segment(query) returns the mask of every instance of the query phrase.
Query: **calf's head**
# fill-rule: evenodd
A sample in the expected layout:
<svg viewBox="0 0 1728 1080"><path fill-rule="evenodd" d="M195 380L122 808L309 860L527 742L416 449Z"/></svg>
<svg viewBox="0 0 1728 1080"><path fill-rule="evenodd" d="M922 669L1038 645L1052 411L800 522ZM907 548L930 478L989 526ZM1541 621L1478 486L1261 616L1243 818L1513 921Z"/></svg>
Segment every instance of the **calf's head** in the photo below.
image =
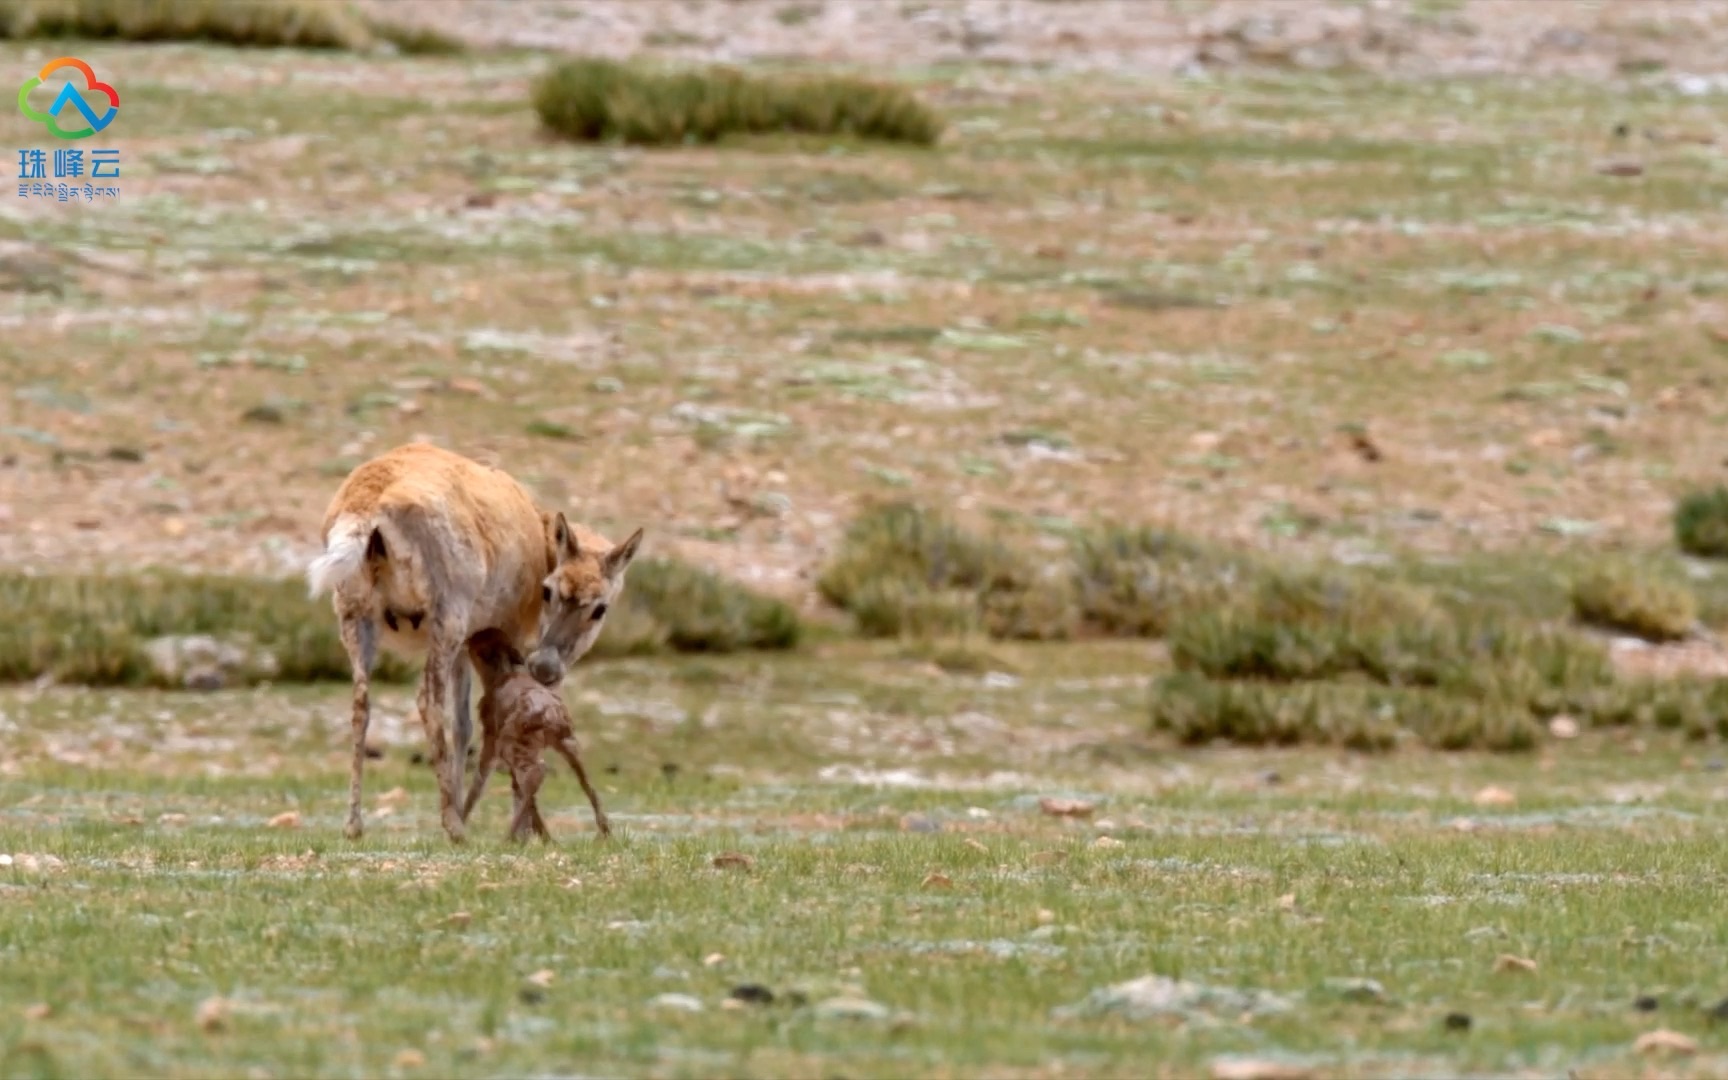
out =
<svg viewBox="0 0 1728 1080"><path fill-rule="evenodd" d="M529 673L545 686L555 685L564 672L589 650L600 633L606 614L623 589L626 571L635 556L644 532L639 527L626 541L614 546L589 531L579 537L560 512L551 523L551 539L558 564L542 583L542 601L537 644L527 661Z"/></svg>

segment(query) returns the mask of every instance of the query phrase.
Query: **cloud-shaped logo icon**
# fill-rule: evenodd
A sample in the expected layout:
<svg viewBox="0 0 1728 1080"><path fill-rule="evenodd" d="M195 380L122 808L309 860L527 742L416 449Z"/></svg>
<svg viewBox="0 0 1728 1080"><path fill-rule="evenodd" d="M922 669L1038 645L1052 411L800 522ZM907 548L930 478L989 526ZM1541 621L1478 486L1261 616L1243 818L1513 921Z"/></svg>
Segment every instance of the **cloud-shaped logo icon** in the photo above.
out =
<svg viewBox="0 0 1728 1080"><path fill-rule="evenodd" d="M61 139L84 138L106 129L116 117L120 103L119 95L112 87L97 80L91 67L83 61L72 57L61 57L48 62L37 75L25 81L18 94L19 108L28 119L44 124L50 133ZM61 67L70 67L82 72L87 90L103 93L111 103L109 109L100 117L93 112L74 83L66 82L46 113L36 111L28 104L28 94ZM89 125L88 129L68 131L60 126L58 120L64 110L69 107L79 113Z"/></svg>

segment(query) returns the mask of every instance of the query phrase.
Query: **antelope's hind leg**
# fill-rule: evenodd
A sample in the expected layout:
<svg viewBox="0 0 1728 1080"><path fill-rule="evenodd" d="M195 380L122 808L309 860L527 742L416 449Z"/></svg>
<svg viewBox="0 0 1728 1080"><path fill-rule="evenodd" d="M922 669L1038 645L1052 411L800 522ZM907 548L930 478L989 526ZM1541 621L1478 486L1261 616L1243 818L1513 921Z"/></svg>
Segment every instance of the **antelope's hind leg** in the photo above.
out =
<svg viewBox="0 0 1728 1080"><path fill-rule="evenodd" d="M340 639L350 660L352 676L352 703L351 718L352 752L348 814L344 834L348 839L357 839L363 834L362 799L363 777L369 719L369 679L376 662L377 626L370 613L357 604L346 602L339 595L336 601Z"/></svg>

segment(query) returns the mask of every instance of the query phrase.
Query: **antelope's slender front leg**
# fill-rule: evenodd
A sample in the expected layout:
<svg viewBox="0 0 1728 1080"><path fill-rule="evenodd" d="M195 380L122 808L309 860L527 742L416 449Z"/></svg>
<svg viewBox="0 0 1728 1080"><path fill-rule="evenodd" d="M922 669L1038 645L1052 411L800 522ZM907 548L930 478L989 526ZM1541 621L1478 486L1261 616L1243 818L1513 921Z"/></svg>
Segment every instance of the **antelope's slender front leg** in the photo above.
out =
<svg viewBox="0 0 1728 1080"><path fill-rule="evenodd" d="M454 713L454 741L452 766L456 807L461 808L461 817L465 822L467 815L463 791L468 750L472 739L471 682L471 669L465 649L459 652L454 662L452 685Z"/></svg>
<svg viewBox="0 0 1728 1080"><path fill-rule="evenodd" d="M344 834L349 839L357 839L363 834L362 801L363 778L369 720L369 678L376 659L376 625L369 615L339 608L339 637L351 662L352 682L352 701L351 720L352 752L348 814Z"/></svg>
<svg viewBox="0 0 1728 1080"><path fill-rule="evenodd" d="M440 790L440 814L443 826L453 844L465 842L465 830L457 791L459 772L446 744L445 720L455 677L456 665L462 662L461 637L450 633L441 623L435 623L429 636L426 664L422 677L417 702L429 748L431 763Z"/></svg>

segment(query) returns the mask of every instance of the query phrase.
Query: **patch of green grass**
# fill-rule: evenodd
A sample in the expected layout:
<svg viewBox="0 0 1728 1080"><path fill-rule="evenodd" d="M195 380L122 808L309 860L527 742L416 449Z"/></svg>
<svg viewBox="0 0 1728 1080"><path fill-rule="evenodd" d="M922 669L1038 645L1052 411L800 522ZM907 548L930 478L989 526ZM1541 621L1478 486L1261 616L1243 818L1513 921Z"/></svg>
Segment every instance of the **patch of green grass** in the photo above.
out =
<svg viewBox="0 0 1728 1080"><path fill-rule="evenodd" d="M1101 740L1131 702L1075 677L1131 670L1139 651L1089 645L1000 647L1027 656L1015 686L992 690L971 672L929 676L858 644L828 656L759 655L597 664L580 681L583 754L616 828L610 842L596 842L578 786L557 766L540 792L554 844L507 845L508 785L495 778L460 848L439 836L432 775L406 744L385 739L365 778L368 832L359 842L340 839L348 779L330 727L345 735L346 687L291 688L199 695L0 689L8 769L0 793L0 951L29 959L0 980L0 1072L21 1076L683 1075L952 1077L1069 1074L1105 1078L1218 1075L1240 1058L1299 1064L1316 1075L1492 1075L1535 1060L1589 1061L1606 1076L1662 1068L1631 1049L1641 1032L1665 1026L1700 1042L1690 1065L1710 1074L1728 1039L1711 1019L1728 950L1709 906L1725 884L1710 816L1720 781L1680 739L1598 732L1553 747L1554 769L1492 755L1359 754L1295 747L1208 752L1160 747L1160 768L1115 766L1067 749L1077 734ZM1353 745L1443 740L1448 716L1411 719L1425 692L1315 688L1314 697L1363 697L1406 713L1336 734ZM1075 1007L1147 975L1183 980L1161 1016ZM1049 796L1091 803L1091 816L1067 819L1040 809ZM1282 1006L1243 1016L1230 991L1252 991ZM407 709L411 690L381 688L380 710ZM1472 805L1471 795L1492 784L1517 805ZM1534 960L1530 971L1497 970L1503 953ZM1468 1032L1448 1029L1449 1013L1473 1018ZM756 1004L725 1004L744 985ZM890 759L896 784L873 776Z"/></svg>
<svg viewBox="0 0 1728 1080"><path fill-rule="evenodd" d="M1629 634L1654 642L1679 640L1688 636L1697 624L1699 611L1696 596L1683 585L1625 564L1601 564L1580 575L1574 583L1571 598L1575 617L1584 624Z"/></svg>
<svg viewBox="0 0 1728 1080"><path fill-rule="evenodd" d="M724 67L661 72L597 57L561 63L535 82L532 103L547 129L576 141L616 141L644 145L715 142L727 136L778 133L841 135L925 145L935 144L943 129L939 117L904 88L843 77L762 78Z"/></svg>
<svg viewBox="0 0 1728 1080"><path fill-rule="evenodd" d="M1674 533L1676 541L1681 550L1692 555L1711 558L1728 558L1728 487L1718 486L1710 489L1691 492L1678 502L1674 515Z"/></svg>
<svg viewBox="0 0 1728 1080"><path fill-rule="evenodd" d="M373 45L374 31L345 4L304 0L0 0L0 38L70 38L143 42L204 41L230 45L345 50L363 50Z"/></svg>

